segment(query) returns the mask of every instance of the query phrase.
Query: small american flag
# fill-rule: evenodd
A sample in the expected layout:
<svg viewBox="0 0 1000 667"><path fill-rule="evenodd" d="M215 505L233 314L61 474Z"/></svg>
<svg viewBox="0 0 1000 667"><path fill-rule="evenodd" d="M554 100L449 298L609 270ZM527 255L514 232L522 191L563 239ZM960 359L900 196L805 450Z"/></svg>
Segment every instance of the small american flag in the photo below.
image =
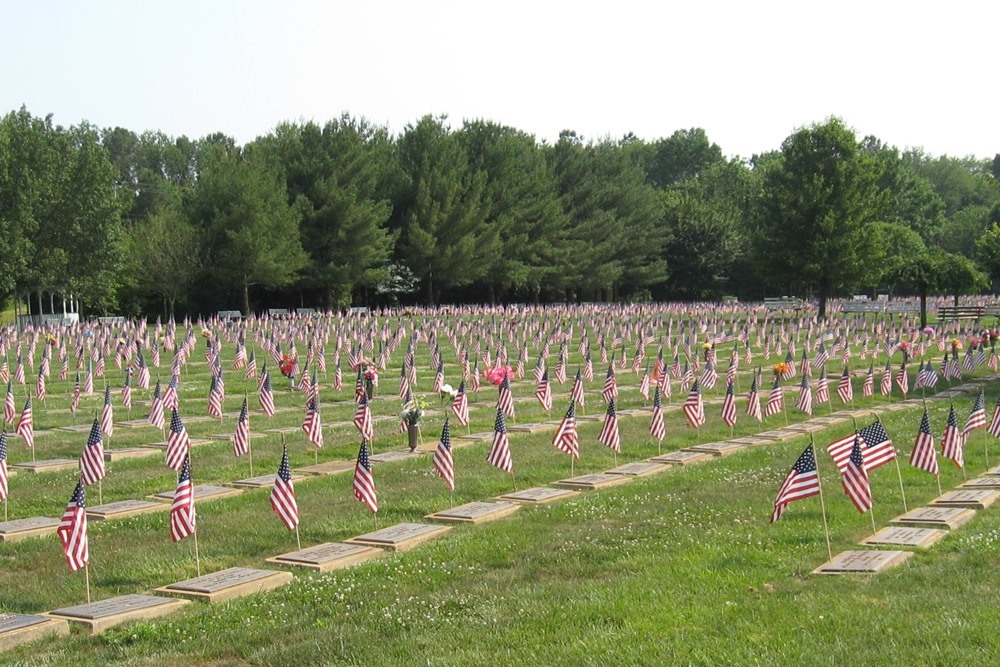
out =
<svg viewBox="0 0 1000 667"><path fill-rule="evenodd" d="M358 403L355 415L352 421L364 440L372 442L374 438L373 431L373 425L371 411L366 396Z"/></svg>
<svg viewBox="0 0 1000 667"><path fill-rule="evenodd" d="M164 408L163 399L161 393L161 384L159 380L155 386L151 402L151 408L148 417L149 423L155 427L162 430L165 426L164 413Z"/></svg>
<svg viewBox="0 0 1000 667"><path fill-rule="evenodd" d="M780 489L774 502L774 509L771 519L772 523L780 519L786 508L792 502L820 494L820 484L816 464L814 447L811 443L800 456L786 477Z"/></svg>
<svg viewBox="0 0 1000 667"><path fill-rule="evenodd" d="M113 435L114 420L113 411L113 403L112 405L110 386L106 387L100 423L102 431L110 437Z"/></svg>
<svg viewBox="0 0 1000 667"><path fill-rule="evenodd" d="M553 445L561 451L569 454L575 459L579 460L579 440L575 416L575 403L571 401L569 407L554 436L553 441Z"/></svg>
<svg viewBox="0 0 1000 667"><path fill-rule="evenodd" d="M170 513L170 532L172 541L177 542L194 533L196 528L196 520L194 492L191 476L189 455L185 454L183 460L177 485L173 498Z"/></svg>
<svg viewBox="0 0 1000 667"><path fill-rule="evenodd" d="M737 421L737 412L735 403L735 399L733 381L729 380L726 385L726 391L722 408L722 418L724 423L731 428L734 427Z"/></svg>
<svg viewBox="0 0 1000 667"><path fill-rule="evenodd" d="M459 387L451 407L453 413L460 424L464 426L469 424L469 413L468 398L465 387L465 381L462 380Z"/></svg>
<svg viewBox="0 0 1000 667"><path fill-rule="evenodd" d="M7 433L5 429L0 432L0 501L6 500L8 495L8 479L7 456Z"/></svg>
<svg viewBox="0 0 1000 667"><path fill-rule="evenodd" d="M247 399L245 397L239 415L233 440L233 449L235 456L239 457L249 452L250 443L249 440L250 431L248 407Z"/></svg>
<svg viewBox="0 0 1000 667"><path fill-rule="evenodd" d="M609 364L604 385L602 389L602 396L605 402L609 402L614 398L618 396L617 382L613 365Z"/></svg>
<svg viewBox="0 0 1000 667"><path fill-rule="evenodd" d="M490 450L487 457L487 461L492 465L508 473L513 474L513 465L509 442L503 410L498 407L497 412L494 429L494 434Z"/></svg>
<svg viewBox="0 0 1000 667"><path fill-rule="evenodd" d="M930 424L928 412L925 408L920 424L918 432L910 458L911 465L937 476L939 472L935 446Z"/></svg>
<svg viewBox="0 0 1000 667"><path fill-rule="evenodd" d="M89 486L104 478L106 473L102 440L102 429L100 423L95 419L92 425L88 439L80 460L81 475L83 483Z"/></svg>
<svg viewBox="0 0 1000 667"><path fill-rule="evenodd" d="M759 373L754 375L748 395L747 415L755 418L759 421L762 421L763 417L760 400L759 387Z"/></svg>
<svg viewBox="0 0 1000 667"><path fill-rule="evenodd" d="M765 407L765 415L769 417L782 412L783 410L783 388L781 384L781 375L775 377L774 385L770 391Z"/></svg>
<svg viewBox="0 0 1000 667"><path fill-rule="evenodd" d="M317 448L323 448L323 436L321 419L318 402L313 398L310 402L305 414L304 420L301 426L302 431L306 434L310 442Z"/></svg>
<svg viewBox="0 0 1000 667"><path fill-rule="evenodd" d="M842 476L843 485L846 493L860 513L864 513L872 508L873 500L869 479L862 452L861 443L862 438L856 433L853 446Z"/></svg>
<svg viewBox="0 0 1000 667"><path fill-rule="evenodd" d="M285 525L288 530L293 530L299 523L299 517L294 488L292 481L287 451L287 447L283 447L283 454L269 500L271 505L275 512Z"/></svg>
<svg viewBox="0 0 1000 667"><path fill-rule="evenodd" d="M218 419L222 419L222 395L219 389L219 375L213 375L211 380L208 401L208 414Z"/></svg>
<svg viewBox="0 0 1000 667"><path fill-rule="evenodd" d="M697 379L693 384L686 400L682 407L689 425L693 428L698 428L704 424L706 420L703 399Z"/></svg>
<svg viewBox="0 0 1000 667"><path fill-rule="evenodd" d="M547 370L545 368L536 388L535 395L544 410L550 411L552 407L552 396L551 387Z"/></svg>
<svg viewBox="0 0 1000 667"><path fill-rule="evenodd" d="M865 444L864 455L866 469L871 471L896 459L896 454L894 446L881 421L877 421L857 431Z"/></svg>
<svg viewBox="0 0 1000 667"><path fill-rule="evenodd" d="M16 414L16 405L12 387L13 381L9 380L5 399L4 416L4 421L14 426Z"/></svg>
<svg viewBox="0 0 1000 667"><path fill-rule="evenodd" d="M21 436L26 447L30 449L33 447L33 418L31 400L31 396L28 396L16 428L17 434Z"/></svg>
<svg viewBox="0 0 1000 667"><path fill-rule="evenodd" d="M450 422L446 419L439 442L433 457L433 463L436 474L444 480L450 491L454 491L455 487L454 462L451 447Z"/></svg>
<svg viewBox="0 0 1000 667"><path fill-rule="evenodd" d="M965 440L958 426L954 405L952 404L942 439L942 455L951 460L960 468L964 468L964 453L963 451Z"/></svg>
<svg viewBox="0 0 1000 667"><path fill-rule="evenodd" d="M659 386L654 388L652 417L649 432L658 442L664 442L666 433L665 428L663 408Z"/></svg>
<svg viewBox="0 0 1000 667"><path fill-rule="evenodd" d="M608 405L606 416L602 429L599 435L599 441L611 449L616 452L621 452L621 442L616 409L616 402L613 397Z"/></svg>
<svg viewBox="0 0 1000 667"><path fill-rule="evenodd" d="M977 397L974 404L962 433L963 438L967 438L969 433L975 430L982 428L986 426L985 406L985 398L982 391Z"/></svg>
<svg viewBox="0 0 1000 667"><path fill-rule="evenodd" d="M260 405L265 414L270 417L273 417L275 413L275 408L274 395L269 374L265 369L262 375L262 382L258 396Z"/></svg>
<svg viewBox="0 0 1000 667"><path fill-rule="evenodd" d="M1000 396L998 398L990 424L988 427L988 433L1000 439Z"/></svg>
<svg viewBox="0 0 1000 667"><path fill-rule="evenodd" d="M70 571L76 571L89 563L89 547L84 485L82 481L79 481L68 503L57 530Z"/></svg>
<svg viewBox="0 0 1000 667"><path fill-rule="evenodd" d="M799 396L796 405L797 408L808 415L812 415L812 406L813 400L812 391L808 375L803 375L800 386Z"/></svg>
<svg viewBox="0 0 1000 667"><path fill-rule="evenodd" d="M505 375L499 387L498 394L498 408L502 410L505 415L511 418L515 418L515 411L509 377Z"/></svg>
<svg viewBox="0 0 1000 667"><path fill-rule="evenodd" d="M850 403L853 399L853 388L850 375L848 369L845 367L838 384L837 393L842 403Z"/></svg>
<svg viewBox="0 0 1000 667"><path fill-rule="evenodd" d="M578 367L571 390L571 400L577 405L582 408L584 407L584 393L583 380L581 375L581 371Z"/></svg>
<svg viewBox="0 0 1000 667"><path fill-rule="evenodd" d="M176 409L173 409L170 426L170 431L167 442L166 454L165 461L167 466L173 470L180 471L184 465L188 455L190 447L190 439Z"/></svg>
<svg viewBox="0 0 1000 667"><path fill-rule="evenodd" d="M362 440L357 459L353 483L353 490L355 498L366 506L371 513L377 513L378 509L377 496L368 449L366 441Z"/></svg>

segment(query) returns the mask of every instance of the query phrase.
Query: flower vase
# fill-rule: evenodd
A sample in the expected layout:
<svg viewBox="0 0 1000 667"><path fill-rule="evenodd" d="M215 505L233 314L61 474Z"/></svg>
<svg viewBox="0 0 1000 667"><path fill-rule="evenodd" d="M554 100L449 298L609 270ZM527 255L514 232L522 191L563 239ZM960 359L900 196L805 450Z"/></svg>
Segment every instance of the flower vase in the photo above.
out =
<svg viewBox="0 0 1000 667"><path fill-rule="evenodd" d="M365 388L366 397L368 401L372 400L374 393L374 381L370 378L365 378L364 384Z"/></svg>
<svg viewBox="0 0 1000 667"><path fill-rule="evenodd" d="M410 452L414 452L417 448L419 443L419 433L417 425L409 425L407 430L409 449Z"/></svg>

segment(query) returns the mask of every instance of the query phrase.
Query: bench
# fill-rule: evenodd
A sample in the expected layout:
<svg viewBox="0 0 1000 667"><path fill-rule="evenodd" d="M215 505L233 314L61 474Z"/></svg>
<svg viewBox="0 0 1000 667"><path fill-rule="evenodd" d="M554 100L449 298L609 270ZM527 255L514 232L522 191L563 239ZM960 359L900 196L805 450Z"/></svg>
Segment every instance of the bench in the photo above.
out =
<svg viewBox="0 0 1000 667"><path fill-rule="evenodd" d="M863 301L851 301L844 304L841 312L848 313L883 313L885 306L885 304L879 302Z"/></svg>
<svg viewBox="0 0 1000 667"><path fill-rule="evenodd" d="M981 306L947 306L939 308L938 313L939 320L950 320L973 319L978 321L985 315L986 311L985 307Z"/></svg>
<svg viewBox="0 0 1000 667"><path fill-rule="evenodd" d="M901 301L899 302L890 302L885 305L885 313L895 314L914 313L920 313L920 308L919 303L911 302Z"/></svg>
<svg viewBox="0 0 1000 667"><path fill-rule="evenodd" d="M268 310L268 315L272 317L277 316L285 316L289 315L289 309L281 309L273 308Z"/></svg>
<svg viewBox="0 0 1000 667"><path fill-rule="evenodd" d="M220 310L217 315L219 319L242 319L243 316L241 311L237 310Z"/></svg>
<svg viewBox="0 0 1000 667"><path fill-rule="evenodd" d="M775 297L764 299L764 305L767 310L801 310L802 306L802 300L794 297L783 296L779 298Z"/></svg>

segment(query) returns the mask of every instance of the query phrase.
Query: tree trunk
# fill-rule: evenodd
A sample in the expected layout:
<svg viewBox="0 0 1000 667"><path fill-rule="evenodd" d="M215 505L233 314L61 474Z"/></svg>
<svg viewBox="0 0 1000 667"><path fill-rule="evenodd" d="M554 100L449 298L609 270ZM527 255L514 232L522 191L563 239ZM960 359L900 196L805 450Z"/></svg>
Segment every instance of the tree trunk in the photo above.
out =
<svg viewBox="0 0 1000 667"><path fill-rule="evenodd" d="M959 293L956 291L953 297L953 305L957 307L959 304Z"/></svg>
<svg viewBox="0 0 1000 667"><path fill-rule="evenodd" d="M243 287L243 310L245 315L250 316L249 287L249 286L245 281Z"/></svg>
<svg viewBox="0 0 1000 667"><path fill-rule="evenodd" d="M927 289L926 285L922 285L919 292L920 302L920 323L921 328L925 328L927 325Z"/></svg>
<svg viewBox="0 0 1000 667"><path fill-rule="evenodd" d="M174 320L175 314L175 307L176 297L170 297L168 301L169 311L169 318Z"/></svg>
<svg viewBox="0 0 1000 667"><path fill-rule="evenodd" d="M429 274L427 280L427 293L426 291L427 304L430 308L434 306L434 288L432 278Z"/></svg>
<svg viewBox="0 0 1000 667"><path fill-rule="evenodd" d="M826 318L827 292L827 286L825 282L821 281L819 291L819 299L818 316L821 320Z"/></svg>

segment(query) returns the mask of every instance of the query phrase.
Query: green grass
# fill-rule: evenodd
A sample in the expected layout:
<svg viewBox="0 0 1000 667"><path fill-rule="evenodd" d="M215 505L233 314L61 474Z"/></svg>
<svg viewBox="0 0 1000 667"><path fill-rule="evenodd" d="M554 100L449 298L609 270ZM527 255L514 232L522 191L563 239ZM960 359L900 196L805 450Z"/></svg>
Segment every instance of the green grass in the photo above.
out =
<svg viewBox="0 0 1000 667"><path fill-rule="evenodd" d="M270 593L216 605L194 605L159 621L122 626L92 638L76 632L68 639L48 640L0 654L0 664L353 664L843 664L992 664L999 647L994 631L1000 557L1000 517L991 509L906 565L878 576L819 577L808 573L827 559L818 498L792 504L779 524L768 523L776 489L809 439L801 438L678 469L551 505L525 508L500 522L454 528L447 536L418 548L325 576L295 570L295 583ZM165 512L112 522L89 522L93 599L148 590L195 575L191 541L170 543ZM264 567L264 558L294 549L295 541L270 510L265 489L198 505L199 539L203 573L235 565ZM0 544L0 611L33 613L83 602L84 577L68 572L55 536ZM350 473L297 482L303 546L344 539L373 529L372 518L352 496ZM380 528L447 508L451 499L426 457L375 466ZM77 477L70 472L12 478L10 517L60 516ZM551 447L551 434L516 434L511 439L518 489L569 477L569 459ZM109 464L103 502L136 498L174 488L174 474L155 456ZM512 489L512 479L484 462L488 443L455 448L457 485L454 504L491 498ZM820 462L834 552L853 548L871 532L870 518L859 514L845 498L833 465L826 456ZM937 496L935 480L905 463L920 419L918 407L882 417L899 451L909 508ZM234 459L228 441L197 446L192 453L195 483L223 483L250 475L246 461ZM182 415L206 414L208 377L199 346L183 378ZM904 511L895 469L888 465L872 473L878 526ZM647 433L648 415L622 419L623 451L618 463L652 457L659 449ZM607 470L615 460L597 440L600 423L582 423L578 474ZM68 424L69 383L50 382L48 405L36 409L38 428ZM319 461L354 459L359 441L351 425L327 431ZM39 436L37 458L77 457L86 439L85 432ZM323 407L325 423L351 420L351 379L341 394L322 386ZM275 472L280 456L280 438L253 440L255 475ZM668 414L666 452L693 445L697 437L676 412ZM559 395L549 416L534 402L517 404L518 424L560 418L569 399ZM133 446L160 439L155 430L117 428L110 447ZM244 390L253 388L238 371L227 371L227 411L237 412ZM405 448L394 421L378 423L375 451ZM636 375L621 373L621 409L641 406ZM286 436L294 468L314 459L302 433ZM976 433L965 453L970 472L985 469L982 434ZM760 426L745 419L741 394L737 437L785 424L781 415ZM714 403L700 442L728 438ZM233 431L234 417L222 423L189 423L191 437ZM494 413L490 407L473 407L472 432L491 431ZM604 375L597 364L597 379L588 385L588 413L604 412L598 393ZM936 439L940 437L949 404L929 403ZM426 417L424 444L434 445L444 414ZM942 460L942 483L947 490L962 482L961 472ZM380 394L396 394L397 364L384 374ZM399 400L379 399L374 404L375 416L396 414ZM278 405L301 407L303 395L278 389ZM299 425L302 412L276 414L273 427ZM850 424L832 427L816 438L819 446L850 430ZM18 438L10 439L11 463L29 459ZM421 389L433 381L425 357L419 360ZM120 371L109 365L119 418ZM962 423L973 401L970 394L955 401ZM88 397L80 415L93 418L100 396ZM795 390L785 392L790 421L804 418L794 410ZM263 415L253 415L253 432L272 426ZM528 381L515 387L515 396L531 396L534 387ZM479 399L491 402L496 390L485 386ZM997 400L996 386L987 390L988 406ZM445 366L451 381L460 367Z"/></svg>

